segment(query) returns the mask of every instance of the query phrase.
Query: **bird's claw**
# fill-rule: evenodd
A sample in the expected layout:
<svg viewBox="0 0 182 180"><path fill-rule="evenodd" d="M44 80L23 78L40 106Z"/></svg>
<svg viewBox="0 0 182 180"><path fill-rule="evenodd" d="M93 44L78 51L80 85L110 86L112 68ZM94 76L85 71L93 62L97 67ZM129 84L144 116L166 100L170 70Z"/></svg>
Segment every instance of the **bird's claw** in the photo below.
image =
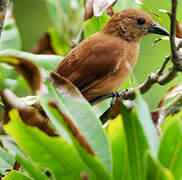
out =
<svg viewBox="0 0 182 180"><path fill-rule="evenodd" d="M116 99L120 97L120 93L118 92L113 92L112 95L112 99L110 104L111 108L115 103Z"/></svg>

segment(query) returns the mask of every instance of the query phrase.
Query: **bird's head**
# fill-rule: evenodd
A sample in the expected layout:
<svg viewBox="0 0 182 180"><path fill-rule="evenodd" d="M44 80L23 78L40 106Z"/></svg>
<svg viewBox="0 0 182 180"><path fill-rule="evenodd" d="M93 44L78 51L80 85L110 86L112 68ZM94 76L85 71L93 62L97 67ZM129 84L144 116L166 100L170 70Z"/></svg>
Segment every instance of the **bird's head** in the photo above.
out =
<svg viewBox="0 0 182 180"><path fill-rule="evenodd" d="M169 35L167 31L162 26L155 22L151 16L147 13L146 12L139 9L126 9L119 12L112 17L108 23L103 29L102 31L106 33L109 33L115 36L119 36L123 39L127 40L128 41L140 41L142 37L150 33L161 34L159 35L164 35L168 36Z"/></svg>

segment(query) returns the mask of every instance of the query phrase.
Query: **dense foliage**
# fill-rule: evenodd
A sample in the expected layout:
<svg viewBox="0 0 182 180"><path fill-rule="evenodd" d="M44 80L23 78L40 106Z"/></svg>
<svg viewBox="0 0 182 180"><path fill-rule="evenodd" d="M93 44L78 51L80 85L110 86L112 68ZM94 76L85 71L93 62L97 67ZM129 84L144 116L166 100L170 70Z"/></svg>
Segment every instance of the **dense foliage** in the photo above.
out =
<svg viewBox="0 0 182 180"><path fill-rule="evenodd" d="M10 15L10 21L7 20L5 25L0 43L0 67L1 113L4 131L0 137L1 142L0 151L0 174L3 179L37 179L104 179L148 179L159 179L163 180L174 179L181 179L182 175L181 171L182 167L182 125L181 121L182 115L180 111L167 117L161 127L156 127L152 121L150 111L147 104L138 91L136 87L134 78L129 79L122 88L134 86L137 93L135 103L136 106L125 107L122 103L119 107L119 115L109 121L106 127L101 124L100 117L108 108L110 104L109 100L95 106L91 106L83 97L77 89L65 79L57 75L53 72L62 59L71 48L70 43L73 39L72 46L76 44L82 39L100 30L110 17L106 12L101 16L98 17L94 16L83 23L84 9L84 4L82 0L73 1L71 0L46 0L48 9L54 23L54 26L48 29L41 42L48 44L47 49L41 49L39 41L35 48L31 51L35 53L41 52L55 54L53 55L39 55L21 51L21 39L15 22ZM137 7L137 4L131 0L119 0L112 9L116 12L127 7ZM152 8L152 5L146 1L146 5ZM156 20L163 22L163 15L160 20L158 17Z"/></svg>

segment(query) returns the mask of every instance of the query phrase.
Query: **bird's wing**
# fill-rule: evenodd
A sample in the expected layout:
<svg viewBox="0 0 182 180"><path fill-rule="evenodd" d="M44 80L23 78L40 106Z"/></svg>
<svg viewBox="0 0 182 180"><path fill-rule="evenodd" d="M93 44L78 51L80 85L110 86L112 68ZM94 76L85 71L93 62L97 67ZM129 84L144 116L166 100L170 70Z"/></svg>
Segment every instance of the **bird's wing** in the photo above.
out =
<svg viewBox="0 0 182 180"><path fill-rule="evenodd" d="M81 43L74 49L70 52L60 64L56 70L59 74L63 76L72 82L73 84L79 88L81 92L82 92L94 86L107 77L111 74L115 72L118 66L120 56L121 58L123 53L123 52L121 48L119 48L118 44L110 39L101 38L95 37L91 37Z"/></svg>

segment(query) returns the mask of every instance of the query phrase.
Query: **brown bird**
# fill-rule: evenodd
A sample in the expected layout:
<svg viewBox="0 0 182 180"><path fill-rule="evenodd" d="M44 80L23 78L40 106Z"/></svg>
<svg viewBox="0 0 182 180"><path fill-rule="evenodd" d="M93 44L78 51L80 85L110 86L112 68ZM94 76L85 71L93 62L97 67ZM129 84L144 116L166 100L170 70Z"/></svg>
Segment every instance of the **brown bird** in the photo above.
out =
<svg viewBox="0 0 182 180"><path fill-rule="evenodd" d="M118 90L121 86L127 79L130 74L130 71L127 64L129 64L132 69L136 63L139 53L139 49L140 41L142 37L150 33L165 35L169 35L167 31L161 26L155 22L149 14L141 10L137 9L125 9L112 16L112 17L102 30L92 35L83 41L70 52L59 65L55 71L57 73L71 81L81 92L88 101L92 101L94 99L104 95Z"/></svg>

